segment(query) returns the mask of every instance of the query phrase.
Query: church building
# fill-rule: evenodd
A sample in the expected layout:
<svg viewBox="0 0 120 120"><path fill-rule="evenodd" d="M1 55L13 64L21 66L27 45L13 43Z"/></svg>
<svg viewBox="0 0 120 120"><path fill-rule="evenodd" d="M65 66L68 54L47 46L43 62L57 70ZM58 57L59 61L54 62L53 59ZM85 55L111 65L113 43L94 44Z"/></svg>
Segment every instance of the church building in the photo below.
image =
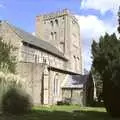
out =
<svg viewBox="0 0 120 120"><path fill-rule="evenodd" d="M74 76L76 75L78 76L82 74L82 60L81 49L80 28L77 19L66 9L64 9L64 10L52 13L40 15L36 16L36 28L35 35L33 35L13 25L6 21L1 21L0 24L0 35L4 41L11 44L16 48L17 48L15 52L14 53L16 56L17 61L18 61L16 70L17 74L19 74L21 78L25 80L25 84L26 91L31 97L33 101L34 105L42 105L40 104L50 105L57 104L57 102L64 100L63 95L64 93L63 88L65 88L66 82L67 81L69 81L70 76ZM81 89L77 91L77 95L84 91Z"/></svg>

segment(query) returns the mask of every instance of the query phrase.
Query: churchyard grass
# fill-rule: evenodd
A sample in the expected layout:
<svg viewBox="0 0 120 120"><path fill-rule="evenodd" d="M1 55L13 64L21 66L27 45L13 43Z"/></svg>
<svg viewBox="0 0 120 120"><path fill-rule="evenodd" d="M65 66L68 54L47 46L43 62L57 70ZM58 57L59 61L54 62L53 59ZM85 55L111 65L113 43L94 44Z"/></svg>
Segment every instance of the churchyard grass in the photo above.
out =
<svg viewBox="0 0 120 120"><path fill-rule="evenodd" d="M120 119L115 119L109 116L105 109L106 108L100 107L82 107L75 105L77 106L57 106L41 107L34 107L31 112L23 115L19 115L1 114L0 116L0 120L118 120Z"/></svg>

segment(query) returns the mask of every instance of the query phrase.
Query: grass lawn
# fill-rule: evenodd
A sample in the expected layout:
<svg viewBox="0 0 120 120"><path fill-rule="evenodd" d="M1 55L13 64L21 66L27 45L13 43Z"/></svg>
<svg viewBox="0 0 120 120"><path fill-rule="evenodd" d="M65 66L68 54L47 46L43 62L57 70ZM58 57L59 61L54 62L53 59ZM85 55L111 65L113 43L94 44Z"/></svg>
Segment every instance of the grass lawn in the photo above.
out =
<svg viewBox="0 0 120 120"><path fill-rule="evenodd" d="M100 108L94 107L95 108L90 107L86 107L72 106L53 106L49 107L37 107L33 108L32 112L28 113L29 114L15 116L11 115L5 115L1 114L0 116L0 120L120 120L120 119L114 119L109 116L106 112L104 108Z"/></svg>

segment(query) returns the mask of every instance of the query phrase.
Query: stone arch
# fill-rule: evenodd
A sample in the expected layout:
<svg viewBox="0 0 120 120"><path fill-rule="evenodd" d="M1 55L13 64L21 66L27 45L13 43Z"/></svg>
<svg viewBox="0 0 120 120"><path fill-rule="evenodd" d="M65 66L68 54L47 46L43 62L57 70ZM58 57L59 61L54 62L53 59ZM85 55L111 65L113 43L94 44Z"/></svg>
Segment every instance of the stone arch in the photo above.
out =
<svg viewBox="0 0 120 120"><path fill-rule="evenodd" d="M55 19L55 23L57 27L59 25L58 20L59 19Z"/></svg>
<svg viewBox="0 0 120 120"><path fill-rule="evenodd" d="M54 77L54 96L58 96L59 94L59 74L57 72Z"/></svg>

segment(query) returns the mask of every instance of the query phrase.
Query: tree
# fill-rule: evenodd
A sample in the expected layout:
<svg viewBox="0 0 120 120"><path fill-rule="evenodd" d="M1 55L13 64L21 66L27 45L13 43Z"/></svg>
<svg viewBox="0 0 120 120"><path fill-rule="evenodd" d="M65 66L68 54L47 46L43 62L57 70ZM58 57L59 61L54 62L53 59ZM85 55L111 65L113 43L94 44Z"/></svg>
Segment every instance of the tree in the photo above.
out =
<svg viewBox="0 0 120 120"><path fill-rule="evenodd" d="M94 68L92 65L91 71L94 81L95 88L96 92L95 97L98 102L102 102L100 101L103 100L103 95L101 94L103 94L102 90L103 86L103 83L99 74Z"/></svg>
<svg viewBox="0 0 120 120"><path fill-rule="evenodd" d="M8 44L4 42L3 41L1 37L0 40L0 68L1 70L6 69L8 69L6 70L12 73L15 73L15 64L16 66L15 59L16 59L14 55L11 54L11 52L12 52L16 49L11 45L9 44L11 43Z"/></svg>
<svg viewBox="0 0 120 120"><path fill-rule="evenodd" d="M106 33L105 36L101 37L100 38L99 43L93 41L92 48L93 63L92 65L99 74L103 83L103 97L105 105L105 106L107 110L111 115L116 117L120 117L120 108L119 110L120 104L120 70L120 42L117 38L115 34L110 35Z"/></svg>

